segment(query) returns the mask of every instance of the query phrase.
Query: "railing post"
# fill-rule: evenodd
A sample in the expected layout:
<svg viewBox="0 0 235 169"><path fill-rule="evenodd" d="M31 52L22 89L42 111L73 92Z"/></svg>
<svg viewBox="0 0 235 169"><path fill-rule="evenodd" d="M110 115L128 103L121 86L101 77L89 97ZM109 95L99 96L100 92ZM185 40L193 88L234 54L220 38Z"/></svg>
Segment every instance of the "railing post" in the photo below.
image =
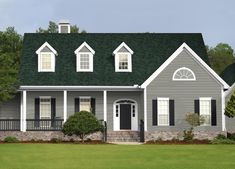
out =
<svg viewBox="0 0 235 169"><path fill-rule="evenodd" d="M145 133L144 126L144 121L142 120L140 120L140 142L145 142L145 138L144 131Z"/></svg>

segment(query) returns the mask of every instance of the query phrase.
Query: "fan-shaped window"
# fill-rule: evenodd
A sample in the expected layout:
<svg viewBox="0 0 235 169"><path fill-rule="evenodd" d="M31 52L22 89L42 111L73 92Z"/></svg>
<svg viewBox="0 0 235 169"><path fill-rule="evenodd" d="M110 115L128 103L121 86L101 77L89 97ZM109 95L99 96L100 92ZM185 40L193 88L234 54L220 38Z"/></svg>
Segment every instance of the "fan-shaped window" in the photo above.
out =
<svg viewBox="0 0 235 169"><path fill-rule="evenodd" d="M188 68L184 67L178 69L174 72L173 76L173 80L185 81L190 80L188 81L192 80L196 80L196 78L194 72Z"/></svg>

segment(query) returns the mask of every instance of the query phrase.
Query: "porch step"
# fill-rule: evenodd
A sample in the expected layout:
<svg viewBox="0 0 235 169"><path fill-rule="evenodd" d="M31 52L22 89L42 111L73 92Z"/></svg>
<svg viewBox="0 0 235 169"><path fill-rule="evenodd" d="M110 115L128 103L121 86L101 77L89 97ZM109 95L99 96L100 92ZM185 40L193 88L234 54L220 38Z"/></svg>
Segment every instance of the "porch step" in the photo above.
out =
<svg viewBox="0 0 235 169"><path fill-rule="evenodd" d="M140 140L140 138L139 131L108 131L107 136L107 141L110 142L139 142Z"/></svg>

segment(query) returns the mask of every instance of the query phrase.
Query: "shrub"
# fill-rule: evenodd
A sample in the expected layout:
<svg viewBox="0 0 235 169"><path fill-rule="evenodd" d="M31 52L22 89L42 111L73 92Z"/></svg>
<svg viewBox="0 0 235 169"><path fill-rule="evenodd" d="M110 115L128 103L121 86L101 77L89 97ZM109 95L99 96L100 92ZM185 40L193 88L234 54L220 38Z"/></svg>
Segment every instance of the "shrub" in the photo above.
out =
<svg viewBox="0 0 235 169"><path fill-rule="evenodd" d="M51 138L50 142L54 143L58 143L62 142L62 140L58 138Z"/></svg>
<svg viewBox="0 0 235 169"><path fill-rule="evenodd" d="M6 136L8 137L4 138L4 142L9 143L16 143L20 141L15 137L13 136Z"/></svg>
<svg viewBox="0 0 235 169"><path fill-rule="evenodd" d="M184 141L192 141L194 137L193 130L193 128L189 129L191 130L184 130L184 136L183 134Z"/></svg>
<svg viewBox="0 0 235 169"><path fill-rule="evenodd" d="M226 139L226 136L222 134L218 134L215 138L216 139Z"/></svg>
<svg viewBox="0 0 235 169"><path fill-rule="evenodd" d="M216 138L212 140L211 143L214 144L235 144L235 141L230 139L218 139Z"/></svg>
<svg viewBox="0 0 235 169"><path fill-rule="evenodd" d="M79 136L83 143L85 138L88 135L98 131L102 131L103 130L103 126L102 125L92 113L85 111L80 111L82 112L78 112L68 118L68 119L63 126L62 132L66 135L72 136L70 135L75 135Z"/></svg>
<svg viewBox="0 0 235 169"><path fill-rule="evenodd" d="M227 133L227 138L235 141L235 133Z"/></svg>

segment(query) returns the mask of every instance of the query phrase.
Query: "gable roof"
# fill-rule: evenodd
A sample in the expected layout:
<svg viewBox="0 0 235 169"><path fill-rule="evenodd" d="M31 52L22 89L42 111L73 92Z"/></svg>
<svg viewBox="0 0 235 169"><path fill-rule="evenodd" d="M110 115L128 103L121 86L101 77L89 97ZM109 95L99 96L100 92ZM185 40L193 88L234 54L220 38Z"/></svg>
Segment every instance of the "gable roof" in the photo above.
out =
<svg viewBox="0 0 235 169"><path fill-rule="evenodd" d="M144 88L150 84L167 66L184 50L187 50L192 56L193 57L201 64L201 66L205 68L210 74L212 76L221 84L222 84L225 89L228 89L229 87L229 85L213 70L193 51L186 43L183 43L166 61L146 80L142 85L143 89Z"/></svg>
<svg viewBox="0 0 235 169"><path fill-rule="evenodd" d="M123 42L113 51L113 55L114 55L119 52L120 49L124 47L130 54L133 54L134 53L128 46L125 42Z"/></svg>
<svg viewBox="0 0 235 169"><path fill-rule="evenodd" d="M43 43L36 51L36 54L38 54L46 47L52 52L56 55L58 55L57 51L47 42Z"/></svg>
<svg viewBox="0 0 235 169"><path fill-rule="evenodd" d="M76 55L79 51L80 53L80 50L84 47L86 47L94 56L95 52L86 42L83 42L74 52Z"/></svg>
<svg viewBox="0 0 235 169"><path fill-rule="evenodd" d="M67 86L93 86L97 85L102 86L132 86L136 84L141 85L147 79L185 42L194 52L198 54L203 61L208 64L208 58L202 36L200 33L150 33L105 33L67 34L42 34L33 33L29 34L25 34L21 60L20 75L21 85L28 86ZM51 73L47 72L42 73L37 71L37 56L35 52L44 42L48 42L57 52L56 65L55 72ZM83 42L87 42L95 52L94 63L94 72L76 72L76 56L74 52ZM132 62L132 72L124 72L126 73L115 72L114 57L112 56L113 52L123 41L134 51Z"/></svg>

